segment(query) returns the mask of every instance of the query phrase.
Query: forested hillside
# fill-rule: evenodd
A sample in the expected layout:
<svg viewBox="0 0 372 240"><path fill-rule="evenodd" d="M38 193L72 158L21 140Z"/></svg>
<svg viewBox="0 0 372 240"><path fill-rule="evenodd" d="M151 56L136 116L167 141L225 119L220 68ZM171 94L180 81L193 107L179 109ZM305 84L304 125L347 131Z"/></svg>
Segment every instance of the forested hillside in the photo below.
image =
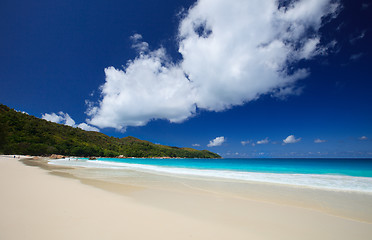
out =
<svg viewBox="0 0 372 240"><path fill-rule="evenodd" d="M114 157L121 155L128 157L173 157L196 158L220 158L220 156L207 150L197 150L189 148L182 148L159 145L132 137L119 138L111 137L99 132L85 131L81 129L51 122L13 110L4 105L0 104L0 153L5 154L12 154L35 155L44 156L52 154L59 154L69 156L91 156Z"/></svg>

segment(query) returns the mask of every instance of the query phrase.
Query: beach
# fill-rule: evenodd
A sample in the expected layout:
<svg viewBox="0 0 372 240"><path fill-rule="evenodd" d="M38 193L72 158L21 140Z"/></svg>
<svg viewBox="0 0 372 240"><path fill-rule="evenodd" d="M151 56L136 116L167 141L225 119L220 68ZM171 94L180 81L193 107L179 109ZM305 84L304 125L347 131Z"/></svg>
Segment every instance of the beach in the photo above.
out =
<svg viewBox="0 0 372 240"><path fill-rule="evenodd" d="M283 187L255 184L249 184L252 193L234 191L225 191L224 183L216 181L203 181L196 179L174 179L170 176L151 176L130 172L124 177L109 180L101 173L94 178L95 170L50 166L39 160L29 160L27 165L12 156L0 156L0 186L1 196L0 239L369 239L372 234L372 224L369 207L370 195L352 195L340 192L327 194L314 190L308 191L302 190L292 191ZM315 204L305 200L319 195L323 202L324 209ZM343 213L341 207L328 208L339 204L350 205Z"/></svg>

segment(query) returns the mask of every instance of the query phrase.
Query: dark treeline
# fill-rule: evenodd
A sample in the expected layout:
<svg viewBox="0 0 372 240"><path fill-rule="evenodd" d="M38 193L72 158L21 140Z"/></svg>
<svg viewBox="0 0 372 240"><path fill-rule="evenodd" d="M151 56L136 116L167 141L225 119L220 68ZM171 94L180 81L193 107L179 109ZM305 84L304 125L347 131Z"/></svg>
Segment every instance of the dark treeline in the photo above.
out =
<svg viewBox="0 0 372 240"><path fill-rule="evenodd" d="M69 156L77 156L84 157L91 156L114 157L121 155L128 157L172 157L195 158L220 158L220 156L207 150L197 150L190 148L182 148L159 145L132 137L118 138L108 136L99 132L85 131L81 129L51 122L13 110L4 105L0 104L0 154L13 154L30 155L45 156L53 154L59 154Z"/></svg>

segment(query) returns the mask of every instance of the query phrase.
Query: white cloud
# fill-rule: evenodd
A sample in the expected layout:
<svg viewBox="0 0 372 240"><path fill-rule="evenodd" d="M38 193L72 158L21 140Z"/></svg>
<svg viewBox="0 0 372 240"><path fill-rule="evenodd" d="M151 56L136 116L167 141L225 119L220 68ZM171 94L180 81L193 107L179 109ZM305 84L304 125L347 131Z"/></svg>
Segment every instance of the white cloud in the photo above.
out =
<svg viewBox="0 0 372 240"><path fill-rule="evenodd" d="M269 143L269 140L267 136L265 139L257 141L256 144L265 144Z"/></svg>
<svg viewBox="0 0 372 240"><path fill-rule="evenodd" d="M135 35L131 36L131 40L133 41L132 47L137 50L140 54L142 54L148 51L149 47L148 43L147 42L143 42L142 39L143 38L142 35L138 34L133 34Z"/></svg>
<svg viewBox="0 0 372 240"><path fill-rule="evenodd" d="M200 144L192 144L193 147L200 147Z"/></svg>
<svg viewBox="0 0 372 240"><path fill-rule="evenodd" d="M302 138L298 138L296 139L294 135L291 135L289 136L285 139L283 141L284 144L288 144L295 143L299 142L301 139Z"/></svg>
<svg viewBox="0 0 372 240"><path fill-rule="evenodd" d="M358 139L360 140L368 140L368 137L364 136L363 136Z"/></svg>
<svg viewBox="0 0 372 240"><path fill-rule="evenodd" d="M166 119L172 122L181 122L194 115L197 108L213 111L221 111L256 99L265 94L282 97L289 94L299 94L300 90L296 86L296 81L309 75L309 69L290 70L292 65L303 59L310 59L327 51L327 46L321 46L319 31L324 17L336 14L338 5L332 0L304 0L294 1L286 6L278 6L278 0L237 0L233 1L221 0L199 0L184 16L179 25L178 37L179 51L183 59L176 63L169 59L164 48L150 50L148 44L142 41L142 37L139 33L132 36L133 46L138 52L138 57L129 61L123 69L105 68L106 82L101 86L102 98L95 106L88 106L89 123L101 127L112 127L122 131L128 126L142 126L153 119Z"/></svg>
<svg viewBox="0 0 372 240"><path fill-rule="evenodd" d="M111 67L105 69L106 79L105 83L101 88L103 98L100 102L98 107L91 106L88 110L88 115L92 117L87 123L101 127L112 127L123 131L128 126L142 126L152 119L167 119L172 122L181 122L194 114L196 110L194 99L195 97L193 88L181 69L169 62L164 49L160 48L147 54L142 54L133 61L129 61L125 69L122 70Z"/></svg>
<svg viewBox="0 0 372 240"><path fill-rule="evenodd" d="M89 125L85 123L80 123L82 124L77 125L77 127L86 131L92 131L99 132L99 129L95 127Z"/></svg>
<svg viewBox="0 0 372 240"><path fill-rule="evenodd" d="M317 138L319 139L315 139L314 142L315 143L323 143L327 141L325 140L324 140Z"/></svg>
<svg viewBox="0 0 372 240"><path fill-rule="evenodd" d="M241 141L241 144L244 146L250 143L250 141L248 140L244 141Z"/></svg>
<svg viewBox="0 0 372 240"><path fill-rule="evenodd" d="M66 125L73 127L77 127L87 131L95 131L99 132L99 129L95 127L89 125L85 123L81 123L77 125L76 124L74 120L72 119L68 113L65 113L61 111L57 113L59 114L54 113L48 114L49 113L42 114L42 119L49 121Z"/></svg>
<svg viewBox="0 0 372 240"><path fill-rule="evenodd" d="M63 121L63 117L58 115L54 113L52 113L50 114L46 113L42 115L42 119L44 119L51 122L60 123Z"/></svg>
<svg viewBox="0 0 372 240"><path fill-rule="evenodd" d="M255 1L238 0L234 1L218 0L200 0L188 13L181 23L179 28L180 44L179 50L183 57L181 65L183 69L189 76L196 88L197 94L196 102L198 107L214 111L223 110L235 105L241 105L264 94L293 85L296 80L306 77L309 72L305 69L299 69L291 75L287 71L289 65L301 59L308 59L316 54L319 35L307 36L306 31L310 29L317 31L320 27L322 17L330 13L330 0L307 0L297 1L286 8L278 8L277 0ZM199 33L204 29L204 34Z"/></svg>
<svg viewBox="0 0 372 240"><path fill-rule="evenodd" d="M206 146L210 147L213 147L222 145L225 141L225 139L222 135L221 137L217 137L214 139L208 142L210 143Z"/></svg>
<svg viewBox="0 0 372 240"><path fill-rule="evenodd" d="M60 115L62 119L62 123L66 125L74 127L75 125L75 121L70 117L68 113L64 113L60 111L58 114L60 114Z"/></svg>
<svg viewBox="0 0 372 240"><path fill-rule="evenodd" d="M16 111L24 114L29 115L27 112L23 111L21 111L14 109Z"/></svg>

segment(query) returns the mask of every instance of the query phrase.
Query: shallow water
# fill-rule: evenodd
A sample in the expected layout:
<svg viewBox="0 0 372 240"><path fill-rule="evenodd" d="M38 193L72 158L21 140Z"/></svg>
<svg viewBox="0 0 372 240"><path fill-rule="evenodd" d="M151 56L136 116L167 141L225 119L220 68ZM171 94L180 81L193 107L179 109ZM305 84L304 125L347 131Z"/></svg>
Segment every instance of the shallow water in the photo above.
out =
<svg viewBox="0 0 372 240"><path fill-rule="evenodd" d="M232 180L239 181L282 184L287 185L330 190L372 193L372 159L150 159L139 159L135 158L127 159L100 158L96 160L80 159L67 159L50 161L51 164L67 166L71 166L100 169L124 169L157 174L166 175L214 178L228 181ZM120 172L114 171L106 171L105 174L120 174Z"/></svg>

